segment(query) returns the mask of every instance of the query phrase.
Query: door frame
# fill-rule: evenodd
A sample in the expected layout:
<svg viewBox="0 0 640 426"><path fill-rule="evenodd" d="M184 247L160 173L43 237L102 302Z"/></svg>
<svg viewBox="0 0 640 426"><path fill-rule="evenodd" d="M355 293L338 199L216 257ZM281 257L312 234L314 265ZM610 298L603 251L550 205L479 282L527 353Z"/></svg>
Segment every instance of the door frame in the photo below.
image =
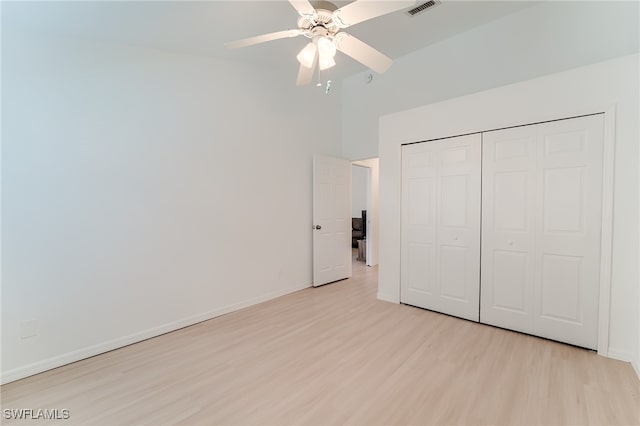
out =
<svg viewBox="0 0 640 426"><path fill-rule="evenodd" d="M615 162L615 139L616 105L612 104L603 109L604 115L603 148L602 193L602 205L600 267L600 284L598 330L598 340L597 351L599 355L609 356L610 303L611 292L613 224L614 184Z"/></svg>
<svg viewBox="0 0 640 426"><path fill-rule="evenodd" d="M614 183L615 163L615 138L616 104L610 104L602 108L595 108L588 112L583 111L564 115L555 119L548 119L541 121L533 121L520 124L490 129L420 141L406 142L398 145L397 149L401 152L402 146L419 142L427 142L435 140L448 139L454 137L531 125L591 115L604 114L604 121L603 140L602 199L601 242L600 249L600 268L598 314L598 332L597 353L602 356L620 358L609 352L610 309L611 293L613 222ZM400 303L400 299L393 300L383 297L378 293L378 299ZM398 296L401 292L401 282L398 278ZM400 175L402 171L400 166Z"/></svg>

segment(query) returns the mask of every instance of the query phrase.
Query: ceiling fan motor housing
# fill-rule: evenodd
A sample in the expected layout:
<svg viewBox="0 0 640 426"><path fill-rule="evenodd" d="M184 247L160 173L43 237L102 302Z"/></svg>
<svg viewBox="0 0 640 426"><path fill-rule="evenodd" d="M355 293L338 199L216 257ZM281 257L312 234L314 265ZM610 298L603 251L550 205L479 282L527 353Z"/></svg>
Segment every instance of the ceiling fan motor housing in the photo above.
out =
<svg viewBox="0 0 640 426"><path fill-rule="evenodd" d="M317 10L319 9L323 9L330 12L331 13L339 8L334 4L329 1L321 0L313 0L309 2L313 5L312 6Z"/></svg>
<svg viewBox="0 0 640 426"><path fill-rule="evenodd" d="M298 20L297 24L299 29L304 32L307 37L311 38L315 35L308 32L320 27L327 30L330 35L333 35L339 31L340 27L333 21L333 11L337 8L328 2L319 2L322 3L327 3L334 7L331 9L323 9L325 8L316 9L314 16L301 16Z"/></svg>

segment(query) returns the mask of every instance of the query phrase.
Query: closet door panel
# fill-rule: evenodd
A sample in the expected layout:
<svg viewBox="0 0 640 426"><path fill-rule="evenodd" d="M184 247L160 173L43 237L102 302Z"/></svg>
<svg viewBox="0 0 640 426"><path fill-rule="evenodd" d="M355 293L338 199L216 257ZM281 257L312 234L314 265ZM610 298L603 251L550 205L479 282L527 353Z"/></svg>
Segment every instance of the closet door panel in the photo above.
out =
<svg viewBox="0 0 640 426"><path fill-rule="evenodd" d="M419 300L428 299L438 292L436 274L436 222L437 170L438 156L433 147L425 144L416 144L403 148L402 167L403 171L402 180L403 189L402 224L402 242L401 265L403 276L403 292L410 296L411 300Z"/></svg>
<svg viewBox="0 0 640 426"><path fill-rule="evenodd" d="M600 260L602 183L603 115L596 115L538 125L538 189L537 194L539 206L536 238L538 246L536 263L541 272L537 277L536 287L535 328L539 335L593 349L597 348L597 336Z"/></svg>
<svg viewBox="0 0 640 426"><path fill-rule="evenodd" d="M432 142L441 150L441 162L438 169L439 182L438 203L438 262L440 291L437 311L479 322L480 241L481 171L481 135L476 134Z"/></svg>
<svg viewBox="0 0 640 426"><path fill-rule="evenodd" d="M594 349L597 345L601 212L603 120L602 114L483 133L483 191L481 305L481 322L503 327Z"/></svg>
<svg viewBox="0 0 640 426"><path fill-rule="evenodd" d="M404 146L402 154L402 201L401 302L477 321L479 317L480 207L480 174L481 140L480 134Z"/></svg>
<svg viewBox="0 0 640 426"><path fill-rule="evenodd" d="M521 127L483 134L482 235L481 322L528 333L533 333L535 239L536 167L536 131L529 127Z"/></svg>

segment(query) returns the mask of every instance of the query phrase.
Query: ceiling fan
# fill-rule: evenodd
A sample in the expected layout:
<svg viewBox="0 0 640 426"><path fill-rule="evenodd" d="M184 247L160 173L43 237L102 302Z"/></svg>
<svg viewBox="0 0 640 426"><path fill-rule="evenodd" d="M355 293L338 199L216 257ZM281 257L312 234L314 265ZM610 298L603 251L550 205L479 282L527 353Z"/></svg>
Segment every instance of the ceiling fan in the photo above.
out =
<svg viewBox="0 0 640 426"><path fill-rule="evenodd" d="M397 0L391 1L369 0L357 0L343 7L339 8L328 1L314 1L313 5L309 0L289 0L290 4L295 8L300 16L297 22L297 29L286 30L252 37L232 42L226 43L228 48L240 48L275 40L303 35L311 40L297 55L300 66L296 84L300 86L308 84L312 81L316 67L320 70L325 70L336 65L334 58L336 51L340 51L378 73L383 73L390 67L392 60L367 44L342 30L358 23L384 15L414 5L416 0Z"/></svg>

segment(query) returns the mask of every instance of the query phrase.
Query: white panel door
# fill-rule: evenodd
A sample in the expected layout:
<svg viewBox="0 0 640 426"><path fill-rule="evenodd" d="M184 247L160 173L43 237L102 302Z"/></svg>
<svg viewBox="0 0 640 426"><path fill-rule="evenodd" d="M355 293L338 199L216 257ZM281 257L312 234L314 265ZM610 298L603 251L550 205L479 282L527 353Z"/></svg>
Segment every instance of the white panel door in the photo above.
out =
<svg viewBox="0 0 640 426"><path fill-rule="evenodd" d="M401 302L475 321L479 320L480 240L480 197L481 135L477 134L403 146L402 151L402 228L401 263Z"/></svg>
<svg viewBox="0 0 640 426"><path fill-rule="evenodd" d="M535 257L536 212L537 130L534 125L499 131L483 133L482 186L482 229L481 322L528 333L534 333L533 324L535 273L536 264Z"/></svg>
<svg viewBox="0 0 640 426"><path fill-rule="evenodd" d="M347 278L352 275L351 260L351 163L344 159L315 155L313 161L313 286L317 286Z"/></svg>
<svg viewBox="0 0 640 426"><path fill-rule="evenodd" d="M602 114L492 132L483 134L483 217L481 322L492 324L593 349L597 348L597 336L601 224L603 123Z"/></svg>

